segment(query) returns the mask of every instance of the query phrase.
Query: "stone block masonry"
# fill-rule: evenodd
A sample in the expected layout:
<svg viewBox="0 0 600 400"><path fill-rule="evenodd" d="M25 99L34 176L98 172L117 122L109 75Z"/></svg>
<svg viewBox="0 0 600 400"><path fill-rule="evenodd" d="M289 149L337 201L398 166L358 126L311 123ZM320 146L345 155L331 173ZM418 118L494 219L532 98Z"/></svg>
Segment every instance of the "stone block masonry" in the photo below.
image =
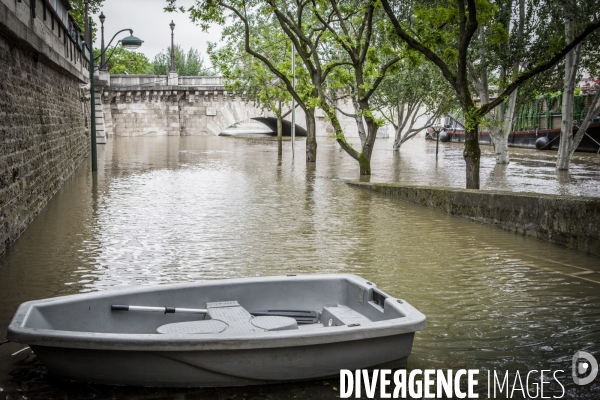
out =
<svg viewBox="0 0 600 400"><path fill-rule="evenodd" d="M86 116L89 112L89 103L82 102L80 87L85 77L84 60L70 49L75 44L64 40L46 40L41 36L36 36L46 24L52 32L49 18L44 21L42 13L28 25L22 22L20 17L7 7L27 7L22 3L1 1L0 20L0 255L23 232L89 152L89 132L86 126ZM59 21L54 20L55 31L60 28ZM20 10L25 17L30 18L26 11ZM43 9L40 1L38 12Z"/></svg>
<svg viewBox="0 0 600 400"><path fill-rule="evenodd" d="M439 210L475 221L495 226L509 231L594 255L600 256L600 199L587 197L505 192L436 187L426 187L384 183L346 182L351 185L366 189L408 202Z"/></svg>

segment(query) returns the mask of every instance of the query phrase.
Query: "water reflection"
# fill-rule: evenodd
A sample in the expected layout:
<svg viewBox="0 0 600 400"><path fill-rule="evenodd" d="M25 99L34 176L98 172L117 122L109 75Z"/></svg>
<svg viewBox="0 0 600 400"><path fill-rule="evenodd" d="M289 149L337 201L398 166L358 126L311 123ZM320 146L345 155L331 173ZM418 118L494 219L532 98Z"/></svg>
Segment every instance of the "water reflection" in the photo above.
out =
<svg viewBox="0 0 600 400"><path fill-rule="evenodd" d="M411 368L569 369L571 356L577 349L600 354L599 297L600 267L597 258L350 187L337 178L358 179L357 163L341 151L335 141L320 139L317 165L304 163L304 141L298 140L294 159L286 140L283 157L278 158L276 140L194 137L156 137L152 138L115 138L101 148L97 178L93 179L85 162L0 262L0 338L19 303L27 300L81 292L115 289L131 285L150 285L206 279L294 273L343 272L360 274L392 294L405 298L428 316L428 328L418 334L410 364ZM597 195L598 163L594 157L577 156L569 180L558 180L551 160L542 153L523 151L513 155L508 166L494 166L491 154L483 154L482 179L485 188ZM441 146L439 160L435 164L435 143L407 142L399 153L391 151L391 140L378 140L373 157L373 181L396 181L426 185L463 186L464 172L461 146ZM33 396L44 390L61 397L70 390L46 378L40 364L10 355L19 348L12 344L0 347L0 387L11 393L26 386ZM144 390L112 389L110 397L144 396ZM276 393L286 394L301 387L290 385Z"/></svg>

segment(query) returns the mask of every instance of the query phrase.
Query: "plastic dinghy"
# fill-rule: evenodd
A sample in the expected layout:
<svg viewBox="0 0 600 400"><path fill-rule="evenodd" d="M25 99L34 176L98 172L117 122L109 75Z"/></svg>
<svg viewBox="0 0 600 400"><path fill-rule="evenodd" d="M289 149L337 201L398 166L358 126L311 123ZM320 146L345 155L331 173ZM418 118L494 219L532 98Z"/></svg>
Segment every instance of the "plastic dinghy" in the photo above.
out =
<svg viewBox="0 0 600 400"><path fill-rule="evenodd" d="M9 327L7 338L14 342L28 344L53 375L66 380L121 385L186 387L250 385L338 376L340 369L385 368L404 368L411 351L415 332L425 328L425 316L406 302L384 293L373 284L357 276L339 274L249 278L142 287L68 296L27 302L20 306Z"/></svg>

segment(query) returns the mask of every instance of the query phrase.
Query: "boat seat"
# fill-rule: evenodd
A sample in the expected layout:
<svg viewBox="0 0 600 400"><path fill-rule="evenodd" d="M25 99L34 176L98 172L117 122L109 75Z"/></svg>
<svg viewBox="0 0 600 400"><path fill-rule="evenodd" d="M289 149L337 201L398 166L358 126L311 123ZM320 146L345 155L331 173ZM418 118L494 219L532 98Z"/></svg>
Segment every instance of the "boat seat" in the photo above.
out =
<svg viewBox="0 0 600 400"><path fill-rule="evenodd" d="M254 317L236 301L221 302L207 303L207 312L205 320L174 323L160 326L157 330L158 333L169 334L206 334L229 333L242 333L287 330L298 329L297 321L293 318L280 316L264 316Z"/></svg>
<svg viewBox="0 0 600 400"><path fill-rule="evenodd" d="M329 322L331 319L331 326L350 325L356 324L360 325L372 322L369 319L351 308L344 305L339 305L335 307L324 307L323 312L321 318L321 322L325 327L330 326Z"/></svg>
<svg viewBox="0 0 600 400"><path fill-rule="evenodd" d="M160 326L157 330L158 333L165 334L214 334L219 333L227 329L228 325L222 321L216 320L202 320L198 321L194 321L175 323L168 324Z"/></svg>

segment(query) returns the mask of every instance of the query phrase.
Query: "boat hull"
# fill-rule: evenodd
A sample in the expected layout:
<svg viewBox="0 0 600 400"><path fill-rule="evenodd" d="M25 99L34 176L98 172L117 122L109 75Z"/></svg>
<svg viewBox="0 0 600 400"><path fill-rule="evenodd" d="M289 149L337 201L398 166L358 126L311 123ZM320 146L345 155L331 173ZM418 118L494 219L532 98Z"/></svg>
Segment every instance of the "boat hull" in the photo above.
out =
<svg viewBox="0 0 600 400"><path fill-rule="evenodd" d="M560 129L540 129L536 130L513 131L508 134L508 147L527 148L531 148L536 149L536 142L541 138L547 138L547 144L543 146L540 150L558 150L560 139ZM591 124L576 150L580 152L600 152L600 123ZM440 141L445 142L449 141L459 143L464 142L465 139L464 130L450 128L445 131L447 136L440 136ZM479 143L484 144L491 145L492 141L487 131L479 131ZM432 129L428 129L427 133L425 136L426 140L436 140L436 136ZM578 128L574 128L575 133Z"/></svg>
<svg viewBox="0 0 600 400"><path fill-rule="evenodd" d="M8 329L8 340L28 344L53 375L64 380L106 384L142 386L193 387L238 386L315 379L339 375L341 369L358 369L379 367L402 368L411 352L415 332L425 327L425 316L405 301L391 297L378 289L374 284L354 275L309 275L301 276L252 278L135 288L54 298L27 302L20 306ZM184 308L213 307L244 307L248 310L266 310L276 306L282 310L298 309L313 310L319 314L319 323L296 325L291 329L270 331L236 330L205 334L181 333L159 334L160 328L166 324L198 324L199 315L113 311L113 304L127 304L151 306L176 305Z"/></svg>
<svg viewBox="0 0 600 400"><path fill-rule="evenodd" d="M412 348L414 332L389 337L320 345L248 350L194 351L113 351L31 346L35 353L54 376L66 380L102 384L161 387L211 387L259 385L339 376L340 369L373 368L383 366L387 368L404 368Z"/></svg>

